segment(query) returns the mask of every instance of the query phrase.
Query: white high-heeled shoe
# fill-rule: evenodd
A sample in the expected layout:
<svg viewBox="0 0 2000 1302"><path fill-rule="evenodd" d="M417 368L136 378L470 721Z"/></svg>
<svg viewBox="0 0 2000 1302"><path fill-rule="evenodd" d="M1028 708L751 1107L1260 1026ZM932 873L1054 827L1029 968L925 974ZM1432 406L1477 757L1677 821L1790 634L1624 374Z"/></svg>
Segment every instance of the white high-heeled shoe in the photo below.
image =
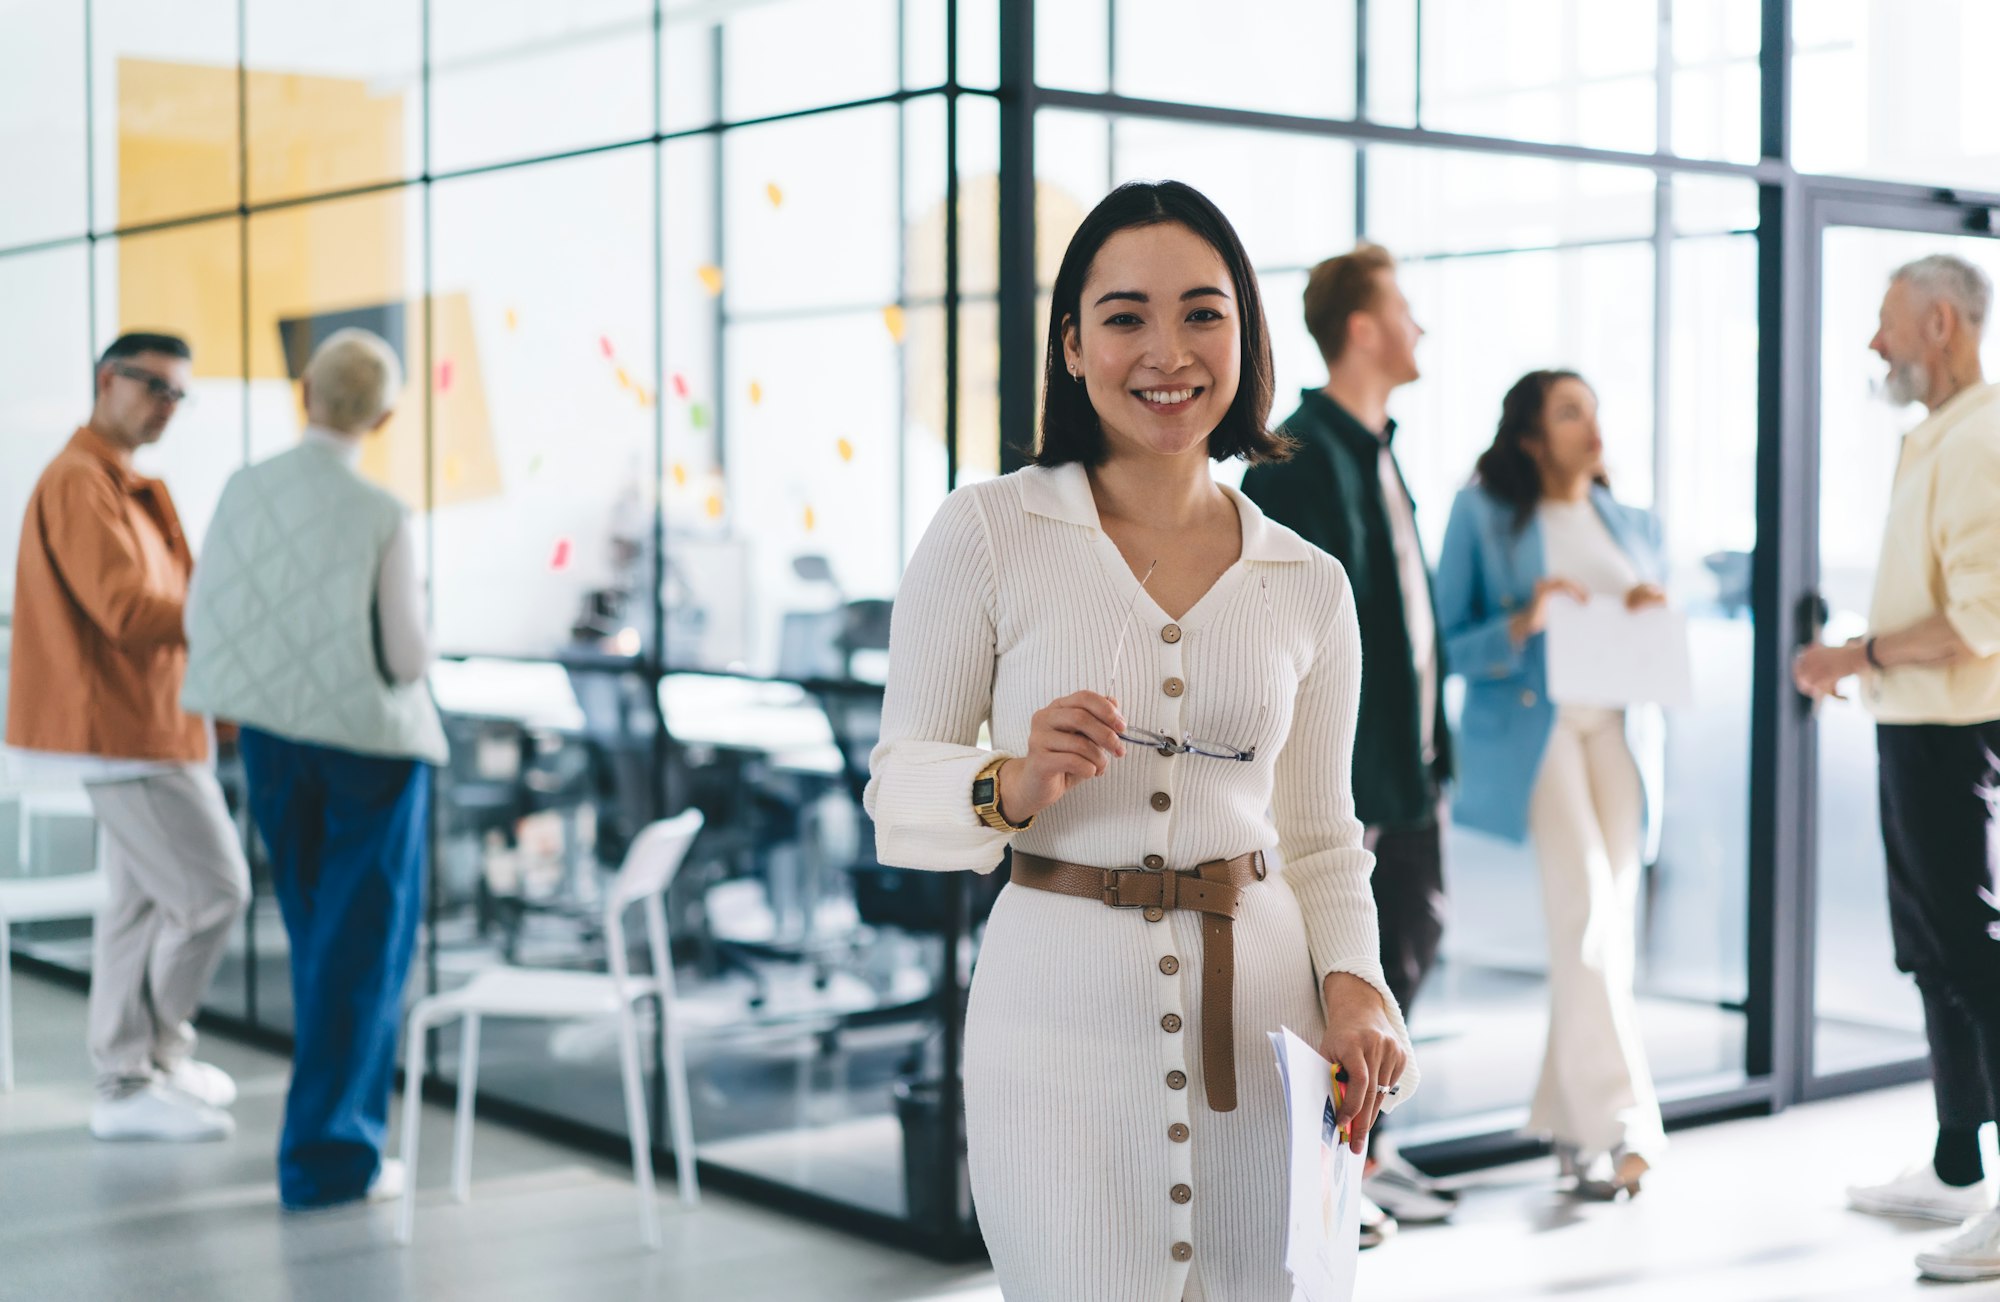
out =
<svg viewBox="0 0 2000 1302"><path fill-rule="evenodd" d="M1601 1201L1613 1201L1633 1197L1641 1192L1643 1178L1651 1166L1644 1157L1621 1146L1605 1153L1586 1156L1579 1146L1558 1142L1555 1146L1560 1178L1574 1182L1569 1191L1576 1196Z"/></svg>

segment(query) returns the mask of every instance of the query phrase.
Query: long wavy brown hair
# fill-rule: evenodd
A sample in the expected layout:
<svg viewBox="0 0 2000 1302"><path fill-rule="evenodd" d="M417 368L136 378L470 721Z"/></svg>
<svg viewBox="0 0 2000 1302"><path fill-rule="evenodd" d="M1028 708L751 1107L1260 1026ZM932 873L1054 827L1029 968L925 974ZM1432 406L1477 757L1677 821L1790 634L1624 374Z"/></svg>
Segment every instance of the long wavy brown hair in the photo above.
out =
<svg viewBox="0 0 2000 1302"><path fill-rule="evenodd" d="M1565 369L1545 369L1528 372L1515 382L1503 399L1501 418L1492 443L1477 460L1473 482L1494 499L1513 508L1515 531L1526 527L1544 494L1540 468L1525 443L1544 434L1548 396L1557 383L1570 378L1591 387L1579 373ZM1594 482L1609 488L1609 478L1600 470Z"/></svg>

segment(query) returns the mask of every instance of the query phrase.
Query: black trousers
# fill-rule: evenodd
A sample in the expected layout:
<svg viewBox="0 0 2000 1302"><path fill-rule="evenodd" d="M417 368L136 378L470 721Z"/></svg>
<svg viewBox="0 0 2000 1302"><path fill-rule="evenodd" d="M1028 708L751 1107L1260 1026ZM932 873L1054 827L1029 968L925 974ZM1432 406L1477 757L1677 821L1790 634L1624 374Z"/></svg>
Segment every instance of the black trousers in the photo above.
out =
<svg viewBox="0 0 2000 1302"><path fill-rule="evenodd" d="M1948 1128L1969 1128L2000 1119L2000 953L2000 721L1969 725L1878 725L1878 747L1881 819L1886 852L1890 919L1897 967L1914 976L1923 1000L1939 1125Z"/></svg>
<svg viewBox="0 0 2000 1302"><path fill-rule="evenodd" d="M1446 902L1443 870L1444 808L1440 804L1427 822L1417 826L1366 829L1364 845L1377 856L1371 884L1378 913L1382 962L1388 986L1407 1017L1421 985L1436 960L1445 924Z"/></svg>

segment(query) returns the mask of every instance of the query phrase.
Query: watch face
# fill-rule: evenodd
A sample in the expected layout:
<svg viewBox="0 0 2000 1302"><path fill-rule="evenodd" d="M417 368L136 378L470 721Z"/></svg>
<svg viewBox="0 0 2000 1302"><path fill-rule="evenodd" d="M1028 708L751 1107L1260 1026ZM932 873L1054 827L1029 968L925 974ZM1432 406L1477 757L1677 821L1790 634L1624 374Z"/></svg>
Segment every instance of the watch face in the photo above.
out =
<svg viewBox="0 0 2000 1302"><path fill-rule="evenodd" d="M989 777L976 780L973 786L973 800L975 805L988 805L994 803L995 793L995 780Z"/></svg>

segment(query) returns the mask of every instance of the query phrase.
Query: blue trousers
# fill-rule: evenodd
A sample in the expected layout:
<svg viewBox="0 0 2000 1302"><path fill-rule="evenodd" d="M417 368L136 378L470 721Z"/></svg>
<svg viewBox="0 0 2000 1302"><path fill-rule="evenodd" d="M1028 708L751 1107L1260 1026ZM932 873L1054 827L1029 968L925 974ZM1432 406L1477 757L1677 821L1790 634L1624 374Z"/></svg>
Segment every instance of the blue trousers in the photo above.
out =
<svg viewBox="0 0 2000 1302"><path fill-rule="evenodd" d="M418 760L380 758L299 742L245 727L240 735L252 813L270 855L274 888L289 937L295 1030L293 1070L278 1157L280 1197L288 1208L324 1206L359 1199L378 1170L386 1136L405 980L412 962L421 911L429 816L430 770Z"/></svg>

